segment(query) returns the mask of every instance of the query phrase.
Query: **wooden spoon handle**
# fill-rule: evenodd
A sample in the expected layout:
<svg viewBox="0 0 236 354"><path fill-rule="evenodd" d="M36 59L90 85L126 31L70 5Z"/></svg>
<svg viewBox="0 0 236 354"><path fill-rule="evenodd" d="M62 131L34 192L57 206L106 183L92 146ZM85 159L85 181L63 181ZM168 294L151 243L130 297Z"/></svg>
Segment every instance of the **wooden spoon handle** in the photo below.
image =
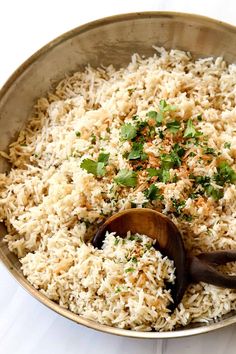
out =
<svg viewBox="0 0 236 354"><path fill-rule="evenodd" d="M191 258L189 264L189 273L191 282L198 282L202 281L203 282L212 284L220 287L227 288L236 289L236 276L231 276L223 274L218 271L214 268L214 263L215 265L224 264L228 262L236 261L236 251L219 251L217 252L203 253L197 256Z"/></svg>

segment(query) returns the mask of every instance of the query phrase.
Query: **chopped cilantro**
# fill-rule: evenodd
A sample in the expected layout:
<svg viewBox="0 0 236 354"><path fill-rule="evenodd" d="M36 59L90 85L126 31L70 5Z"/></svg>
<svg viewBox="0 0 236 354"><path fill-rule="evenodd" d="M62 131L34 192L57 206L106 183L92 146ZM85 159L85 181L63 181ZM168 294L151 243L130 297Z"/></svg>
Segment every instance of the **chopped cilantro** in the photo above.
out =
<svg viewBox="0 0 236 354"><path fill-rule="evenodd" d="M203 147L203 152L204 154L208 154L211 155L216 156L216 152L215 152L214 148L208 147Z"/></svg>
<svg viewBox="0 0 236 354"><path fill-rule="evenodd" d="M126 124L121 127L121 133L120 131L121 139L124 140L131 140L135 138L137 134L137 128L133 125L129 123Z"/></svg>
<svg viewBox="0 0 236 354"><path fill-rule="evenodd" d="M94 144L96 143L96 137L93 133L91 136L91 143Z"/></svg>
<svg viewBox="0 0 236 354"><path fill-rule="evenodd" d="M153 246L153 244L151 243L147 243L145 246L147 250L150 250Z"/></svg>
<svg viewBox="0 0 236 354"><path fill-rule="evenodd" d="M136 257L134 255L131 259L131 260L133 263L137 263L138 261Z"/></svg>
<svg viewBox="0 0 236 354"><path fill-rule="evenodd" d="M171 182L174 183L176 183L179 179L177 175L175 174Z"/></svg>
<svg viewBox="0 0 236 354"><path fill-rule="evenodd" d="M105 167L108 163L108 159L109 160L110 153L100 153L98 157L98 162L100 162L104 163Z"/></svg>
<svg viewBox="0 0 236 354"><path fill-rule="evenodd" d="M194 200L197 199L198 195L197 193L191 193L189 196L190 198Z"/></svg>
<svg viewBox="0 0 236 354"><path fill-rule="evenodd" d="M200 113L198 116L197 114L197 119L198 121L202 121L202 115Z"/></svg>
<svg viewBox="0 0 236 354"><path fill-rule="evenodd" d="M106 171L105 166L106 165L102 162L97 162L90 159L84 159L80 165L80 167L86 170L87 172L92 174L98 177L100 177L104 176Z"/></svg>
<svg viewBox="0 0 236 354"><path fill-rule="evenodd" d="M148 117L154 119L155 119L155 120L158 126L159 125L162 123L164 116L164 115L161 111L159 112L153 111L149 111L147 114Z"/></svg>
<svg viewBox="0 0 236 354"><path fill-rule="evenodd" d="M210 183L210 177L208 176L200 176L200 175L198 176L190 175L190 178L194 180L195 184L198 184L202 186L203 187L205 187L209 185Z"/></svg>
<svg viewBox="0 0 236 354"><path fill-rule="evenodd" d="M121 288L119 287L117 287L115 291L115 293L117 293L121 292Z"/></svg>
<svg viewBox="0 0 236 354"><path fill-rule="evenodd" d="M131 150L128 156L129 161L130 160L134 160L138 159L145 160L147 159L147 154L143 152L143 144L139 142L134 142Z"/></svg>
<svg viewBox="0 0 236 354"><path fill-rule="evenodd" d="M156 111L149 111L147 114L148 117L151 118L156 119L158 114Z"/></svg>
<svg viewBox="0 0 236 354"><path fill-rule="evenodd" d="M134 171L126 169L123 169L119 171L114 180L118 185L126 187L135 187L137 184L137 173Z"/></svg>
<svg viewBox="0 0 236 354"><path fill-rule="evenodd" d="M227 142L224 144L224 148L230 149L231 147L231 143Z"/></svg>
<svg viewBox="0 0 236 354"><path fill-rule="evenodd" d="M164 134L162 130L158 130L159 138L162 139L164 138Z"/></svg>
<svg viewBox="0 0 236 354"><path fill-rule="evenodd" d="M185 214L183 214L182 217L183 219L189 222L191 222L193 220L193 216Z"/></svg>
<svg viewBox="0 0 236 354"><path fill-rule="evenodd" d="M167 103L165 100L160 100L159 107L159 112L155 111L149 111L147 114L148 117L156 120L157 125L160 125L162 123L164 118L164 114L169 111L172 111L176 109L176 107L168 104Z"/></svg>
<svg viewBox="0 0 236 354"><path fill-rule="evenodd" d="M182 147L177 143L175 143L173 149L176 154L180 157L183 157L185 153L185 149Z"/></svg>
<svg viewBox="0 0 236 354"><path fill-rule="evenodd" d="M158 170L154 168L147 168L148 176L151 177L158 176L159 170Z"/></svg>
<svg viewBox="0 0 236 354"><path fill-rule="evenodd" d="M117 236L114 241L114 244L115 246L118 245L119 241L119 238Z"/></svg>
<svg viewBox="0 0 236 354"><path fill-rule="evenodd" d="M174 198L170 199L172 200L173 207L175 208L175 212L179 215L180 215L182 210L185 206L185 204L186 204L184 200L178 200Z"/></svg>
<svg viewBox="0 0 236 354"><path fill-rule="evenodd" d="M169 154L162 154L161 157L161 168L170 169L170 168L179 167L181 164L181 160L178 154L174 151L173 151Z"/></svg>
<svg viewBox="0 0 236 354"><path fill-rule="evenodd" d="M195 157L196 155L196 153L192 151L193 152L190 152L188 156L191 157Z"/></svg>
<svg viewBox="0 0 236 354"><path fill-rule="evenodd" d="M170 180L170 174L169 169L162 168L158 170L158 177L161 182L166 183Z"/></svg>
<svg viewBox="0 0 236 354"><path fill-rule="evenodd" d="M157 176L160 181L164 183L166 183L170 180L170 176L169 169L164 167L159 169L149 168L147 169L148 175L151 178Z"/></svg>
<svg viewBox="0 0 236 354"><path fill-rule="evenodd" d="M195 128L192 120L190 118L187 122L187 125L185 130L184 133L183 137L186 138L195 138L203 134L201 132L196 130L196 128Z"/></svg>
<svg viewBox="0 0 236 354"><path fill-rule="evenodd" d="M76 131L75 134L78 138L79 137L81 136L81 133L78 131Z"/></svg>
<svg viewBox="0 0 236 354"><path fill-rule="evenodd" d="M133 272L135 271L135 269L131 267L126 269L125 270L126 273Z"/></svg>
<svg viewBox="0 0 236 354"><path fill-rule="evenodd" d="M171 133L176 134L180 128L181 124L176 120L173 121L166 124L167 128Z"/></svg>
<svg viewBox="0 0 236 354"><path fill-rule="evenodd" d="M217 184L222 186L226 183L235 183L236 181L236 173L229 165L226 161L222 161L218 166L217 169L217 173L215 173L213 177Z"/></svg>
<svg viewBox="0 0 236 354"><path fill-rule="evenodd" d="M206 193L207 195L212 197L213 199L217 201L218 200L223 197L223 190L219 189L220 188L215 188L211 185L210 185L206 187Z"/></svg>
<svg viewBox="0 0 236 354"><path fill-rule="evenodd" d="M170 105L164 100L162 100L164 99L160 100L159 107L161 111L166 112L170 111L174 111L176 110L176 106Z"/></svg>
<svg viewBox="0 0 236 354"><path fill-rule="evenodd" d="M149 199L151 201L159 199L163 199L163 197L160 193L159 189L153 184L151 186L150 184L149 190L148 188L145 192L144 190L144 194L148 200Z"/></svg>

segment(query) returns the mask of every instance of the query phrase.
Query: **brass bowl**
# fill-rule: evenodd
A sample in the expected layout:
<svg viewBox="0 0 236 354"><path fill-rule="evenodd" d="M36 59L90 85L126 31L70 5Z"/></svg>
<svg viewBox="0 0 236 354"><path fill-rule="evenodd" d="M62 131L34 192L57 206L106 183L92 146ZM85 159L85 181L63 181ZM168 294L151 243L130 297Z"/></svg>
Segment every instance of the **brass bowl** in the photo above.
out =
<svg viewBox="0 0 236 354"><path fill-rule="evenodd" d="M105 18L79 27L62 35L41 49L20 66L4 85L0 93L0 129L1 133L0 150L6 150L9 144L23 126L29 115L36 99L44 95L52 85L63 78L65 74L79 70L89 63L93 66L113 64L118 67L126 65L130 60L131 54L135 52L149 56L153 54L152 45L164 46L166 48L175 48L190 51L195 57L222 56L230 63L234 61L236 56L236 27L221 22L197 15L166 12L145 12L121 15ZM170 332L138 332L105 326L77 315L63 308L43 295L30 284L23 275L17 257L9 251L6 245L0 238L0 259L15 278L31 295L56 312L78 323L94 329L113 334L124 336L142 338L173 338L193 335L211 331L236 323L236 312L232 312L222 317L219 321L206 324L192 324L186 327ZM5 161L0 161L0 170L4 171L9 167ZM5 234L4 226L0 226L1 237Z"/></svg>

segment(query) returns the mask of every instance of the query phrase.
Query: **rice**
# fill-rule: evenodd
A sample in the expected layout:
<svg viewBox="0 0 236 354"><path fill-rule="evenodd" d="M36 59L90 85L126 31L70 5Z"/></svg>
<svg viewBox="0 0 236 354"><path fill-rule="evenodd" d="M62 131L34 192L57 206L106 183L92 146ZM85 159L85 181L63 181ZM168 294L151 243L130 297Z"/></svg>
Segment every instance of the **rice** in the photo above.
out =
<svg viewBox="0 0 236 354"><path fill-rule="evenodd" d="M128 329L145 331L154 330L168 331L192 322L207 322L214 320L236 308L236 291L228 289L223 289L204 283L190 285L177 309L172 313L167 309L172 300L165 281L174 282L174 265L152 247L144 252L147 239L145 235L140 235L141 243L127 238L123 245L119 236L107 235L103 250L94 249L89 242L99 226L111 215L118 211L133 207L148 207L163 212L177 225L182 234L187 252L192 255L220 249L234 249L236 245L236 175L235 171L236 143L236 66L226 64L223 58L207 58L194 60L189 53L155 47L154 57L144 58L134 53L128 67L117 70L113 66L96 68L88 66L84 71L65 78L52 93L38 100L25 130L21 131L16 142L10 144L9 153L1 155L12 163L10 173L0 175L0 220L6 224L7 234L4 239L8 246L20 259L23 273L31 283L48 297L74 312L101 323ZM127 259L125 255L134 253L137 247L141 247L143 255L129 273L125 271L132 256ZM236 274L236 264L232 263L224 266L224 271L231 275ZM147 282L139 281L142 271Z"/></svg>

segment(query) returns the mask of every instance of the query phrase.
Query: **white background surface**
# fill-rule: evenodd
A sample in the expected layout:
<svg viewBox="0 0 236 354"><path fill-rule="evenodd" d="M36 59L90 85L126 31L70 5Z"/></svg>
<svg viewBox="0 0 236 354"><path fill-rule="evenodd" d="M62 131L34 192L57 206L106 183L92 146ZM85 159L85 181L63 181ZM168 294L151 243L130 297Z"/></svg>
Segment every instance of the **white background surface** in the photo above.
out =
<svg viewBox="0 0 236 354"><path fill-rule="evenodd" d="M189 338L172 340L138 340L118 337L97 332L83 327L69 321L52 312L34 299L21 288L0 263L0 354L91 354L142 354L162 354L204 354L208 353L221 354L236 354L236 338L234 334L236 326L231 327L212 333ZM87 22L103 17L121 13L156 10L166 10L201 14L221 20L236 25L236 0L120 0L27 0L0 0L0 87L13 71L26 59L43 45L64 32Z"/></svg>

